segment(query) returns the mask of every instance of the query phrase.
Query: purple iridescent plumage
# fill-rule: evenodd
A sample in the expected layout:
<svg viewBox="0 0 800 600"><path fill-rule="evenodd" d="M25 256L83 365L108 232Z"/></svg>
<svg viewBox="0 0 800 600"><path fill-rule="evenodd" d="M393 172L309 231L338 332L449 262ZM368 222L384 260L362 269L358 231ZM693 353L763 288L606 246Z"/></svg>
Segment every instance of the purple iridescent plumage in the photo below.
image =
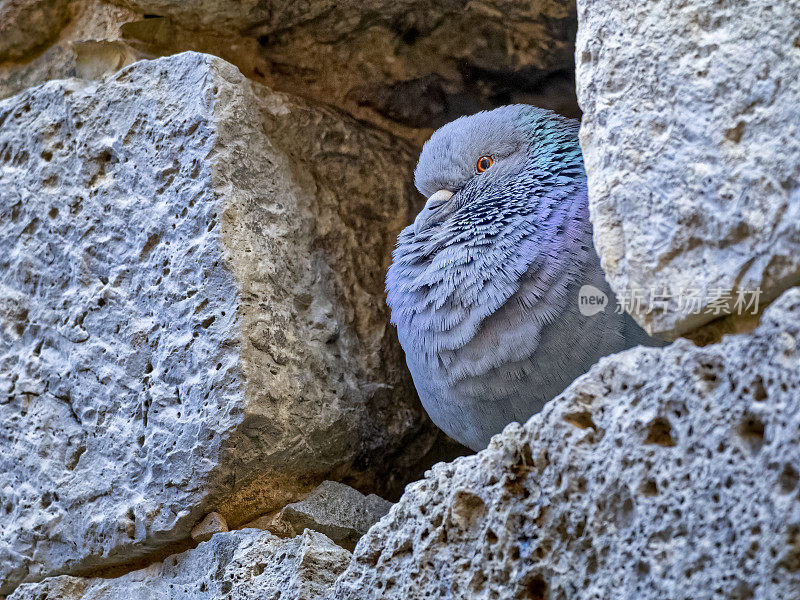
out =
<svg viewBox="0 0 800 600"><path fill-rule="evenodd" d="M584 317L579 310L577 294L582 285L593 285L614 300L592 245L592 231L587 208L586 181L579 145L577 122L529 106L515 105L459 119L438 130L424 146L414 177L418 189L429 198L439 189L454 192L449 201L432 203L416 222L401 232L387 278L387 299L419 396L434 422L452 437L476 450L485 446L491 436L512 421L524 421L603 356L640 343L655 343L629 317L610 310ZM474 167L481 156L492 156L493 165L480 174Z"/></svg>

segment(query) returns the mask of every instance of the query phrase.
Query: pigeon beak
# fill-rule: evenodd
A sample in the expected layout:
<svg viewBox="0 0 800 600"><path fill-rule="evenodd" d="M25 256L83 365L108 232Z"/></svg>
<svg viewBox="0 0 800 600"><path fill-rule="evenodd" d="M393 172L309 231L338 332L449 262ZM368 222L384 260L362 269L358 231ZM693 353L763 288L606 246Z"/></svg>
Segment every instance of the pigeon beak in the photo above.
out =
<svg viewBox="0 0 800 600"><path fill-rule="evenodd" d="M432 223L433 219L441 207L450 200L454 193L448 190L441 189L437 191L428 198L425 205L416 218L414 224L414 230L416 235L428 228Z"/></svg>

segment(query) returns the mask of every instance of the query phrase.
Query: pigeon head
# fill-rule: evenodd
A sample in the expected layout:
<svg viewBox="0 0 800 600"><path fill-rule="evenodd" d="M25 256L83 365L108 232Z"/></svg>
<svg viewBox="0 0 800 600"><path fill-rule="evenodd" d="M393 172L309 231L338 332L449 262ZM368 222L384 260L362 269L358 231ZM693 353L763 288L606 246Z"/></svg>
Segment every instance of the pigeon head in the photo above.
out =
<svg viewBox="0 0 800 600"><path fill-rule="evenodd" d="M528 186L537 175L545 177L553 172L550 167L564 168L564 146L580 162L580 152L577 146L577 123L548 111L525 105L513 105L457 119L436 131L423 147L415 173L415 186L428 200L414 222L414 234L421 235L430 229L440 227L451 217L459 215L472 225L481 221L481 214L496 219L496 209L503 206L494 206L488 212L485 203L497 204L498 197L491 190L504 189L508 200L513 200L515 186ZM507 209L514 210L513 202L506 202Z"/></svg>

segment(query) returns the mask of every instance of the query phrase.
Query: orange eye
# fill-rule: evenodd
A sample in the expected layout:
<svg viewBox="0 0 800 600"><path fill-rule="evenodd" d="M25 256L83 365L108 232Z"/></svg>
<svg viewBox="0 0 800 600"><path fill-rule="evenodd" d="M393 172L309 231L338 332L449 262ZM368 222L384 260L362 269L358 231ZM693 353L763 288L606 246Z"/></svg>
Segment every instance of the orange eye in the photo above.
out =
<svg viewBox="0 0 800 600"><path fill-rule="evenodd" d="M478 173L482 173L486 171L493 164L493 160L491 156L486 155L479 158L476 165L477 171Z"/></svg>

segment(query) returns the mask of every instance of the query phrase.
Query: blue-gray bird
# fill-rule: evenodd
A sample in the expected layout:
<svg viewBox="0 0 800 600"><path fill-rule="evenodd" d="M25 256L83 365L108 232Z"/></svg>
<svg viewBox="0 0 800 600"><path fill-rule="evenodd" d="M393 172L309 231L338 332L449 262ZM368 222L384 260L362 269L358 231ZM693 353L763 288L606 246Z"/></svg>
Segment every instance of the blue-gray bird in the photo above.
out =
<svg viewBox="0 0 800 600"><path fill-rule="evenodd" d="M415 173L415 185L428 201L413 223L400 233L387 278L387 300L419 397L433 421L452 438L477 451L511 421L523 422L603 356L640 344L657 345L628 315L616 312L616 303L593 246L587 202L587 184L578 138L579 122L527 105L512 105L458 119L442 127L424 144ZM593 286L609 297L607 309L591 316L583 316L577 294L583 285Z"/></svg>

